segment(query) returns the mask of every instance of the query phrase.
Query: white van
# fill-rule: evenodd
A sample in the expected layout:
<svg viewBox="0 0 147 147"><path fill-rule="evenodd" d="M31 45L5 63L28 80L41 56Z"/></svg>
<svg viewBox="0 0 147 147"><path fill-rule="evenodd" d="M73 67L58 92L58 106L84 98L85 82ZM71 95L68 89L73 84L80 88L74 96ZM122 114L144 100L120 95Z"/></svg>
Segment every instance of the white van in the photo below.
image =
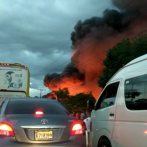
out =
<svg viewBox="0 0 147 147"><path fill-rule="evenodd" d="M101 93L98 99L92 112L91 118L92 122L92 147L147 147L147 54L146 54L138 58L137 58L130 62L117 72L109 81Z"/></svg>

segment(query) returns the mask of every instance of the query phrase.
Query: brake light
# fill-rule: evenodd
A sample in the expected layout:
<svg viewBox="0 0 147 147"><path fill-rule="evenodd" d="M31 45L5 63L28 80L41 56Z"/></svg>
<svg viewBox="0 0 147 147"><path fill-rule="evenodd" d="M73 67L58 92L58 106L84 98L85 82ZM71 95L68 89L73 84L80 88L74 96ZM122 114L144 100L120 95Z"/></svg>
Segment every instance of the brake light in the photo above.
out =
<svg viewBox="0 0 147 147"><path fill-rule="evenodd" d="M36 115L40 115L45 114L41 111L36 111L35 113Z"/></svg>
<svg viewBox="0 0 147 147"><path fill-rule="evenodd" d="M10 65L7 63L1 63L1 65Z"/></svg>
<svg viewBox="0 0 147 147"><path fill-rule="evenodd" d="M79 123L77 123L73 125L71 135L78 135L82 134L82 125Z"/></svg>
<svg viewBox="0 0 147 147"><path fill-rule="evenodd" d="M0 126L0 136L14 136L14 133L12 128L9 124L5 123L1 123Z"/></svg>

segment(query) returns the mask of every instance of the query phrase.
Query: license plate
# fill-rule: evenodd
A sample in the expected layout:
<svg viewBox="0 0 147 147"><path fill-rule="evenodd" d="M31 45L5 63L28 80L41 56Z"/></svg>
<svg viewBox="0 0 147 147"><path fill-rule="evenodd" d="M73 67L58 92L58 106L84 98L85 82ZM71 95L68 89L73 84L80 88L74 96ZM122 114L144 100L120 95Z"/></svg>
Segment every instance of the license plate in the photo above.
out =
<svg viewBox="0 0 147 147"><path fill-rule="evenodd" d="M53 131L51 130L46 131L38 130L39 131L35 131L35 140L52 140L53 138Z"/></svg>

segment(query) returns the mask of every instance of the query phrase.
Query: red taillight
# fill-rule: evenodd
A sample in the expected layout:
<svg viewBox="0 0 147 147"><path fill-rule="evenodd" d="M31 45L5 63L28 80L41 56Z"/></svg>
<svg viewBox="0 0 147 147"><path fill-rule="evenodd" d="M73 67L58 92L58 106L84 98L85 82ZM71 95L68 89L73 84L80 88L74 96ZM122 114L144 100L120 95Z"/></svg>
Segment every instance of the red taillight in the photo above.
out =
<svg viewBox="0 0 147 147"><path fill-rule="evenodd" d="M12 128L9 124L5 123L0 123L0 136L14 136L14 133Z"/></svg>
<svg viewBox="0 0 147 147"><path fill-rule="evenodd" d="M77 135L82 134L82 125L79 123L77 123L73 125L71 135Z"/></svg>
<svg viewBox="0 0 147 147"><path fill-rule="evenodd" d="M10 65L7 63L1 63L1 65Z"/></svg>
<svg viewBox="0 0 147 147"><path fill-rule="evenodd" d="M41 111L36 111L35 113L36 115L40 115L45 114Z"/></svg>

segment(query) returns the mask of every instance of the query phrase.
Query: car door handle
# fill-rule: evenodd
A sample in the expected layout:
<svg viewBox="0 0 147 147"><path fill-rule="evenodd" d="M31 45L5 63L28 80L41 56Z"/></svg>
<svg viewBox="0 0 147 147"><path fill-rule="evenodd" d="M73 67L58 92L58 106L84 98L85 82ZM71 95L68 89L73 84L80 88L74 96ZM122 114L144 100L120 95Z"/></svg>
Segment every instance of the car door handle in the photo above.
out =
<svg viewBox="0 0 147 147"><path fill-rule="evenodd" d="M114 116L114 113L111 113L108 115L113 116Z"/></svg>

